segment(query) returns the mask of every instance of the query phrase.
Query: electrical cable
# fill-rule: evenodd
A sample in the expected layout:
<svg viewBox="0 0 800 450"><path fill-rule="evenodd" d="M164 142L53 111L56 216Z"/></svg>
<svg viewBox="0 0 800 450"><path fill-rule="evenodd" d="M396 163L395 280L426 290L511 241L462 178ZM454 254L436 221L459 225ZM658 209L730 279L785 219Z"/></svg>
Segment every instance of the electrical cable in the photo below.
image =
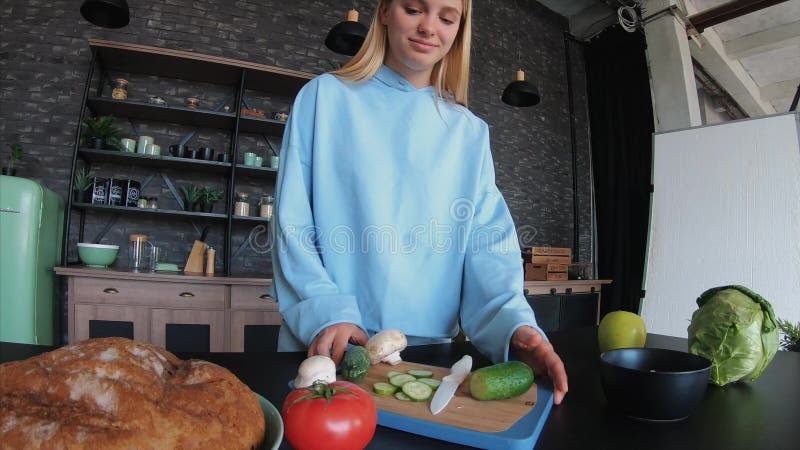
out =
<svg viewBox="0 0 800 450"><path fill-rule="evenodd" d="M637 27L640 22L637 11L631 6L623 6L618 8L617 12L620 24L623 29L630 33L637 31Z"/></svg>

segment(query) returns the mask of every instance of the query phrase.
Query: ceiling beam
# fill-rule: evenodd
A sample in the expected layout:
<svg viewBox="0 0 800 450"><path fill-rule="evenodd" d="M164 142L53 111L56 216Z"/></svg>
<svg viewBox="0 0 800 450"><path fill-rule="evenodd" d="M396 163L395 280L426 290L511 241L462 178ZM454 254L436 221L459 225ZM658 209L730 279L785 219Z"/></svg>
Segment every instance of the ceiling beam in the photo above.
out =
<svg viewBox="0 0 800 450"><path fill-rule="evenodd" d="M777 112L775 108L761 97L759 88L738 60L729 58L724 52L723 42L713 28L694 38L698 45L691 45L692 56L703 68L736 102L749 117L756 117Z"/></svg>
<svg viewBox="0 0 800 450"><path fill-rule="evenodd" d="M796 45L800 44L800 21L793 22L774 27L724 42L725 51L728 56L734 59L740 59L754 54L766 52L790 45Z"/></svg>
<svg viewBox="0 0 800 450"><path fill-rule="evenodd" d="M699 12L688 17L692 27L700 34L707 28L720 23L784 2L788 0L734 0L712 8Z"/></svg>
<svg viewBox="0 0 800 450"><path fill-rule="evenodd" d="M760 88L760 94L762 99L768 101L773 101L782 99L791 98L800 84L800 78L778 82L767 85Z"/></svg>

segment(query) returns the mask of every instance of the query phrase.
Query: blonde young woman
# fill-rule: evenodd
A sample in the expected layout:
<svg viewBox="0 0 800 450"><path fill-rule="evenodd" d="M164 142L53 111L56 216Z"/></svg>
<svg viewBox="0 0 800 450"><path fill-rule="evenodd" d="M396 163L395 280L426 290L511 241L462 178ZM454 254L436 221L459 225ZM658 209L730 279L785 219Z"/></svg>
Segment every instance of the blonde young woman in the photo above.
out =
<svg viewBox="0 0 800 450"><path fill-rule="evenodd" d="M322 354L340 362L348 343L365 344L368 336L385 329L399 329L407 335L410 344L449 342L460 326L478 349L496 363L508 359L510 353L555 380L555 403L560 403L567 390L567 377L562 363L538 326L522 291L523 271L515 228L504 199L495 184L487 124L467 109L472 0L380 0L369 32L359 53L343 68L310 81L298 94L285 131L277 188L273 246L274 290L285 322L279 337L280 351L308 350L309 355Z"/></svg>

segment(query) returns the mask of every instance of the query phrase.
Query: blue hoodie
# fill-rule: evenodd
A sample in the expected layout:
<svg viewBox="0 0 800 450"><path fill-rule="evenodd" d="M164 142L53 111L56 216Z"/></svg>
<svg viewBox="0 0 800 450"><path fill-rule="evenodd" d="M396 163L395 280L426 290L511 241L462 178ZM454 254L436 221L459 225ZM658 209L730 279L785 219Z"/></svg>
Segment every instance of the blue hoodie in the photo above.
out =
<svg viewBox="0 0 800 450"><path fill-rule="evenodd" d="M496 186L487 124L464 108L436 98L433 87L418 88L384 65L374 77L362 83L350 83L327 73L309 82L297 95L284 135L276 193L275 219L272 223L274 290L285 322L279 338L279 351L305 350L321 330L330 325L347 322L358 325L370 335L385 329L400 329L412 343L447 341L457 334L459 318L464 332L478 349L496 363L507 359L510 336L522 324L537 328L534 315L523 294L523 267L514 224L502 195Z"/></svg>

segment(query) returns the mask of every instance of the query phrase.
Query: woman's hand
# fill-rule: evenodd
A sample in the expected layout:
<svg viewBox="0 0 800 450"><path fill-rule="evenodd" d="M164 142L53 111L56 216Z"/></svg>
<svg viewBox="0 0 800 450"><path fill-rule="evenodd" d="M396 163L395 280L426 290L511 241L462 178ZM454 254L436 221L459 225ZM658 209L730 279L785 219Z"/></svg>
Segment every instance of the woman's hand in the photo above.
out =
<svg viewBox="0 0 800 450"><path fill-rule="evenodd" d="M541 334L532 327L528 326L521 326L514 333L511 340L512 347L517 358L532 367L536 374L545 374L553 380L554 388L554 404L560 404L568 389L568 381L563 362L555 352L551 344L545 340Z"/></svg>
<svg viewBox="0 0 800 450"><path fill-rule="evenodd" d="M338 367L345 352L348 343L359 345L365 345L368 339L366 333L359 327L351 323L338 323L323 329L313 340L308 352L308 356L320 355L330 357Z"/></svg>

